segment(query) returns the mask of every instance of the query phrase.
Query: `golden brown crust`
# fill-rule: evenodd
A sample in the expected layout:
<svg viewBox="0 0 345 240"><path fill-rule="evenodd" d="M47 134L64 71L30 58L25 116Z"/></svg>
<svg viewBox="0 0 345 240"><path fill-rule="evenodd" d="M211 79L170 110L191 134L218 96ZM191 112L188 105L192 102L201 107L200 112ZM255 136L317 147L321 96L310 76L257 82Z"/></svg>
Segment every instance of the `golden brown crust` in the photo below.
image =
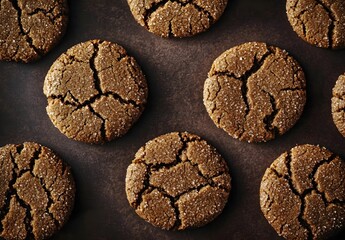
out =
<svg viewBox="0 0 345 240"><path fill-rule="evenodd" d="M199 227L204 225L211 221L221 213L227 201L231 186L231 180L226 163L216 150L197 136L187 133L178 133L176 132L163 135L152 140L145 144L137 153L132 163L127 169L126 182L126 192L129 203L135 209L137 214L150 223L158 227L165 229L176 229L181 230L193 227Z"/></svg>
<svg viewBox="0 0 345 240"><path fill-rule="evenodd" d="M36 143L26 143L18 145L6 145L0 149L0 222L1 220L0 236L7 240L12 239L46 239L50 237L60 229L67 221L73 209L75 194L75 183L70 168L49 149Z"/></svg>
<svg viewBox="0 0 345 240"><path fill-rule="evenodd" d="M293 29L301 38L309 43L318 47L336 49L345 47L345 2L342 0L288 0L286 4L286 8L288 19Z"/></svg>
<svg viewBox="0 0 345 240"><path fill-rule="evenodd" d="M68 9L67 0L48 0L44 1L28 0L2 0L0 10L0 60L30 62L35 60L49 52L60 40L64 34L67 26L68 15Z"/></svg>
<svg viewBox="0 0 345 240"><path fill-rule="evenodd" d="M142 0L127 0L131 11L134 17L139 24L147 28L151 32L166 38L170 36L177 37L186 37L194 35L207 30L212 24L218 20L224 11L227 4L227 0L148 0L150 1Z"/></svg>
<svg viewBox="0 0 345 240"><path fill-rule="evenodd" d="M287 239L325 239L344 227L345 223L345 164L343 160L326 149L317 146L309 145L303 145L292 148L289 152L284 153L277 159L272 164L266 171L263 177L260 188L260 203L262 212L268 221L281 237L282 236Z"/></svg>
<svg viewBox="0 0 345 240"><path fill-rule="evenodd" d="M214 62L204 85L204 104L211 118L218 127L226 131L229 135L242 141L255 142L265 142L285 133L294 125L301 115L306 101L306 83L304 73L299 65L287 52L276 47L267 46L265 43L249 42L235 47L228 50L219 56Z"/></svg>
<svg viewBox="0 0 345 240"><path fill-rule="evenodd" d="M75 140L91 143L100 143L114 139L123 135L127 132L140 116L145 106L147 95L147 86L145 78L140 68L133 57L128 56L125 50L120 46L114 43L98 40L92 40L74 46L56 60L47 74L44 84L44 93L48 100L47 112L54 125L64 134L68 137Z"/></svg>

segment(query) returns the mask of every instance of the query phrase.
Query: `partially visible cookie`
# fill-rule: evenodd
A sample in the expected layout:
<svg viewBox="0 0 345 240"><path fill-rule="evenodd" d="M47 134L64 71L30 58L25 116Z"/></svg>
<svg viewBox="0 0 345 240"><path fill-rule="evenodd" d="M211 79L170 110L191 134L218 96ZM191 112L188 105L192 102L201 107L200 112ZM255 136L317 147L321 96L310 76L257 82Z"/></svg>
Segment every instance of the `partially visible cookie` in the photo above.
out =
<svg viewBox="0 0 345 240"><path fill-rule="evenodd" d="M217 127L221 128L231 136L242 141L255 142L264 142L273 139L278 135L282 135L294 125L301 115L306 101L306 80L302 69L298 63L287 52L276 47L266 45L265 43L249 42L232 48L226 51L215 60L209 73L204 85L203 101L209 115Z"/></svg>
<svg viewBox="0 0 345 240"><path fill-rule="evenodd" d="M30 143L26 143L17 145L11 144L0 148L0 237L7 240L42 239L47 239L57 232L66 223L73 208L75 195L75 185L70 168L49 149L36 143Z"/></svg>
<svg viewBox="0 0 345 240"><path fill-rule="evenodd" d="M288 0L286 3L286 8L288 19L293 29L298 35L301 38L307 42L318 47L336 49L345 47L345 0Z"/></svg>
<svg viewBox="0 0 345 240"><path fill-rule="evenodd" d="M205 31L214 23L218 20L225 10L228 0L153 0L149 1L141 0L127 0L131 11L134 17L139 24L146 28L151 32L164 37L185 37L192 36Z"/></svg>
<svg viewBox="0 0 345 240"><path fill-rule="evenodd" d="M147 86L145 78L135 59L127 54L124 48L114 43L98 40L92 40L74 46L56 60L51 67L45 79L44 86L44 93L48 100L47 112L52 122L63 134L72 139L89 143L100 143L114 139L123 135L129 130L139 117L144 109L147 97Z"/></svg>
<svg viewBox="0 0 345 240"><path fill-rule="evenodd" d="M64 34L66 29L68 17L67 18L68 10L67 0L47 0L43 1L31 0L1 0L0 5L0 60L23 62L27 63L37 59L51 50L60 40Z"/></svg>
<svg viewBox="0 0 345 240"><path fill-rule="evenodd" d="M228 170L227 164L216 150L205 141L194 135L187 133L179 133L175 132L160 136L148 142L136 153L135 158L128 168L126 178L126 189L127 199L138 215L145 220L155 226L164 229L175 229L182 230L188 228L200 227L211 221L221 213L227 201L229 195L231 179Z"/></svg>
<svg viewBox="0 0 345 240"><path fill-rule="evenodd" d="M337 156L326 149L318 146L308 145L302 145L293 148L276 159L266 171L263 177L260 188L260 204L262 212L268 221L277 232L281 236L287 239L325 239L345 227L345 162Z"/></svg>
<svg viewBox="0 0 345 240"><path fill-rule="evenodd" d="M341 134L345 137L345 74L341 75L340 75L333 89L333 94L331 108L333 120L337 128Z"/></svg>

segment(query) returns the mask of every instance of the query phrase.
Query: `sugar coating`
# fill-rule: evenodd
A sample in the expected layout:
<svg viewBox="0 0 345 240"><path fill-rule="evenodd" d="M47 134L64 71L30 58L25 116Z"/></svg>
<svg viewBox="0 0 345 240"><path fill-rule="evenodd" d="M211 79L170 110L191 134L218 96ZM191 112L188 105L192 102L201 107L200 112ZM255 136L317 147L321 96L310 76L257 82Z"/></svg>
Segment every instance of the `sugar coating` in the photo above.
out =
<svg viewBox="0 0 345 240"><path fill-rule="evenodd" d="M332 99L331 108L333 120L340 133L345 137L345 74L341 75L340 75L333 89L333 95Z"/></svg>
<svg viewBox="0 0 345 240"><path fill-rule="evenodd" d="M31 0L1 0L0 5L0 60L30 62L37 59L48 52L57 44L64 34L66 29L68 17L68 6L66 0L47 0L43 1Z"/></svg>
<svg viewBox="0 0 345 240"><path fill-rule="evenodd" d="M89 143L100 143L114 139L123 135L129 130L139 117L144 109L147 97L147 86L145 78L140 68L133 57L128 56L124 48L114 43L98 40L91 40L74 46L56 60L49 70L45 79L43 90L48 100L47 113L53 123L63 134L72 139Z"/></svg>
<svg viewBox="0 0 345 240"><path fill-rule="evenodd" d="M227 201L231 186L230 187L231 180L226 163L216 150L199 137L188 133L179 133L175 132L160 136L146 143L144 147L140 148L136 154L134 159L127 169L126 182L126 192L129 203L135 210L138 215L155 226L165 229L175 229L182 230L188 228L203 226L218 216L222 211Z"/></svg>
<svg viewBox="0 0 345 240"><path fill-rule="evenodd" d="M139 24L147 28L151 32L164 37L186 37L194 35L207 30L210 26L220 18L226 7L228 0L148 0L127 0L131 11L134 17Z"/></svg>
<svg viewBox="0 0 345 240"><path fill-rule="evenodd" d="M309 43L318 47L336 49L345 47L345 1L341 0L288 0L286 4L286 8L288 19L293 29L301 38Z"/></svg>
<svg viewBox="0 0 345 240"><path fill-rule="evenodd" d="M6 145L0 149L0 237L7 239L46 239L50 237L55 233L66 223L73 208L75 195L75 185L70 168L49 149L36 143L27 143L19 145Z"/></svg>
<svg viewBox="0 0 345 240"><path fill-rule="evenodd" d="M231 136L242 141L255 142L264 142L273 139L278 135L282 135L294 125L301 115L306 101L306 83L304 73L299 65L287 52L276 47L267 46L265 43L249 42L232 48L226 51L222 54L214 61L204 85L203 101L207 111L217 127L221 128Z"/></svg>
<svg viewBox="0 0 345 240"><path fill-rule="evenodd" d="M310 145L303 145L292 148L290 152L285 152L272 163L263 176L260 188L260 204L263 214L278 234L286 239L325 239L344 228L345 224L345 162L337 156L326 149L318 146Z"/></svg>

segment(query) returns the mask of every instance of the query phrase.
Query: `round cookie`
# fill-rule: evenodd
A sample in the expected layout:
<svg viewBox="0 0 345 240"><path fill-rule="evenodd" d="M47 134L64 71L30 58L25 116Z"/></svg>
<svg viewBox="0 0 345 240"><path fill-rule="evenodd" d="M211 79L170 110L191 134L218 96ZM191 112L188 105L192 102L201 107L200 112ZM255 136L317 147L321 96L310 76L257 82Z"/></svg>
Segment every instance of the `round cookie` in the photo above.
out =
<svg viewBox="0 0 345 240"><path fill-rule="evenodd" d="M73 209L75 194L75 185L70 168L49 149L36 143L27 142L23 144L17 145L11 144L0 148L0 238L9 240L12 239L22 240L27 239L48 239L62 227L67 221Z"/></svg>
<svg viewBox="0 0 345 240"><path fill-rule="evenodd" d="M141 0L127 0L131 11L134 17L139 24L146 28L151 32L164 37L185 37L192 36L205 31L214 23L218 20L225 10L228 0L153 0L149 1Z"/></svg>
<svg viewBox="0 0 345 240"><path fill-rule="evenodd" d="M64 34L66 29L68 17L67 18L68 9L67 0L47 0L43 1L31 0L1 0L0 5L0 60L23 62L26 63L35 60L49 52L60 40Z"/></svg>
<svg viewBox="0 0 345 240"><path fill-rule="evenodd" d="M338 79L333 89L332 105L331 107L333 120L340 133L345 137L345 74L342 74Z"/></svg>
<svg viewBox="0 0 345 240"><path fill-rule="evenodd" d="M263 177L260 188L260 204L262 212L268 221L277 232L281 236L287 239L325 239L345 227L345 162L337 156L326 149L318 146L308 145L302 145L293 148L276 159L266 171Z"/></svg>
<svg viewBox="0 0 345 240"><path fill-rule="evenodd" d="M242 141L255 142L264 142L273 139L278 135L282 135L294 125L302 113L306 100L306 83L304 73L299 65L287 52L276 47L269 46L264 43L250 42L232 48L226 51L215 60L209 73L204 85L203 101L209 115L217 127L221 128L231 136Z"/></svg>
<svg viewBox="0 0 345 240"><path fill-rule="evenodd" d="M288 19L293 29L298 35L301 38L307 42L318 47L336 49L345 47L345 0L290 0L286 2L286 8Z"/></svg>
<svg viewBox="0 0 345 240"><path fill-rule="evenodd" d="M227 201L229 195L231 179L228 170L227 164L216 150L205 141L194 135L187 133L179 133L175 132L160 136L146 143L143 147L138 150L132 163L127 169L126 182L126 189L127 199L138 215L145 220L155 226L165 229L183 230L187 228L199 227L208 223L218 216L222 211Z"/></svg>
<svg viewBox="0 0 345 240"><path fill-rule="evenodd" d="M100 143L114 139L123 135L127 132L140 116L144 108L147 97L147 84L144 76L140 68L133 57L128 56L124 48L114 43L98 40L91 40L74 46L61 56L54 62L46 76L43 89L48 101L47 112L54 125L64 134L69 138L79 141L90 143Z"/></svg>

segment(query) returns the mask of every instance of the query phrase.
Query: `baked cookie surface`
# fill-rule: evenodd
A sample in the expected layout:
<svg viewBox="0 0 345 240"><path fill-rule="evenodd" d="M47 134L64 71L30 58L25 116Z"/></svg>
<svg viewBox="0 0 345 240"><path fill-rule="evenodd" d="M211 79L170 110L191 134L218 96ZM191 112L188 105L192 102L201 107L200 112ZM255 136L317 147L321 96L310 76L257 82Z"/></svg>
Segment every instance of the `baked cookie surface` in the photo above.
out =
<svg viewBox="0 0 345 240"><path fill-rule="evenodd" d="M0 4L0 60L23 62L30 62L35 60L46 54L48 52L58 43L64 34L67 26L68 15L68 9L67 0L2 0Z"/></svg>
<svg viewBox="0 0 345 240"><path fill-rule="evenodd" d="M226 163L216 150L198 136L187 133L179 133L175 132L160 136L146 143L144 147L140 148L136 154L134 159L127 169L126 182L126 189L127 199L138 215L145 220L155 226L164 229L175 229L182 230L188 228L203 226L218 216L222 211L227 201L231 186L230 187L231 180Z"/></svg>
<svg viewBox="0 0 345 240"><path fill-rule="evenodd" d="M225 10L228 0L152 0L148 1L142 0L127 0L131 11L134 17L139 24L146 28L151 32L164 37L187 37L206 31L212 24L218 20Z"/></svg>
<svg viewBox="0 0 345 240"><path fill-rule="evenodd" d="M337 156L326 149L318 146L308 145L302 145L292 148L290 152L285 152L272 163L263 176L260 188L260 204L262 212L268 221L281 237L282 236L287 239L325 239L340 230L344 228L345 220L345 162Z"/></svg>
<svg viewBox="0 0 345 240"><path fill-rule="evenodd" d="M340 133L345 137L345 73L338 78L338 79L333 89L332 105L331 108L333 120Z"/></svg>
<svg viewBox="0 0 345 240"><path fill-rule="evenodd" d="M298 35L301 38L307 42L318 47L336 49L345 47L345 1L341 0L288 0L286 3L286 8L288 19L293 29Z"/></svg>
<svg viewBox="0 0 345 240"><path fill-rule="evenodd" d="M0 148L0 216L1 220L0 237L7 240L14 239L46 239L50 237L55 233L66 223L73 208L75 195L75 184L69 167L61 160L49 149L36 143L25 143L18 145L11 144Z"/></svg>
<svg viewBox="0 0 345 240"><path fill-rule="evenodd" d="M302 69L296 61L287 52L276 47L269 46L264 43L250 42L232 48L226 51L215 60L209 73L204 85L203 101L207 111L213 121L217 127L221 128L231 136L237 139L250 142L264 142L273 139L278 135L282 135L294 125L301 115L306 101L306 83L304 74Z"/></svg>
<svg viewBox="0 0 345 240"><path fill-rule="evenodd" d="M54 125L64 134L69 138L79 141L90 143L100 143L112 140L125 134L139 117L144 109L147 96L147 86L145 78L140 68L133 57L128 56L124 48L114 43L98 40L92 40L74 46L61 56L54 62L46 76L43 89L48 101L47 112Z"/></svg>

